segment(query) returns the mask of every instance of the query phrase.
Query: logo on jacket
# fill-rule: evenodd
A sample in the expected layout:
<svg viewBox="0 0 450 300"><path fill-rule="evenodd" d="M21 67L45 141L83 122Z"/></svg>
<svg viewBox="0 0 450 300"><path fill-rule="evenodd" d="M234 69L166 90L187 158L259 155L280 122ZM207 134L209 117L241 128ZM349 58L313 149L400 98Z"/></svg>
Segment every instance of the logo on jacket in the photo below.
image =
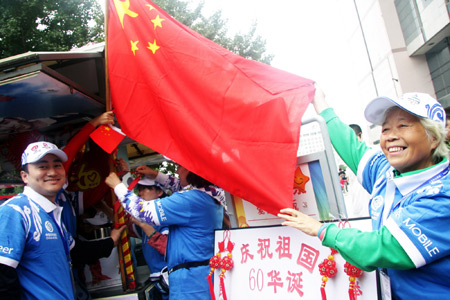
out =
<svg viewBox="0 0 450 300"><path fill-rule="evenodd" d="M52 225L51 222L47 221L45 223L45 227L47 230L47 231L51 233L54 230Z"/></svg>
<svg viewBox="0 0 450 300"><path fill-rule="evenodd" d="M377 211L382 206L383 202L383 197L380 195L377 196L372 199L371 206L372 210Z"/></svg>

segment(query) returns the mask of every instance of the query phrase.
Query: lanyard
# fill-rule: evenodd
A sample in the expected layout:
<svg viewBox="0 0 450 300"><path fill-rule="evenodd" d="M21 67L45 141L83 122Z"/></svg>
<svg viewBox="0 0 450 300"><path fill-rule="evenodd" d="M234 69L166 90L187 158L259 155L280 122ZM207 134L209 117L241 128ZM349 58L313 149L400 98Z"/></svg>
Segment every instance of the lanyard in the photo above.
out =
<svg viewBox="0 0 450 300"><path fill-rule="evenodd" d="M64 233L64 229L60 226L59 225L54 216L54 212L52 211L50 214L50 216L54 222L58 230L58 234L63 244L67 259L70 265L71 262L70 253L68 242L66 238L66 234ZM62 225L63 227L63 224Z"/></svg>
<svg viewBox="0 0 450 300"><path fill-rule="evenodd" d="M54 216L54 211L52 211L51 213L50 211L50 216L54 222L58 230L58 234L63 244L67 259L69 267L69 271L71 278L73 294L75 299L77 298L76 295L75 281L72 270L72 266L69 247L68 242L66 238L65 230L63 228L64 224L59 225Z"/></svg>

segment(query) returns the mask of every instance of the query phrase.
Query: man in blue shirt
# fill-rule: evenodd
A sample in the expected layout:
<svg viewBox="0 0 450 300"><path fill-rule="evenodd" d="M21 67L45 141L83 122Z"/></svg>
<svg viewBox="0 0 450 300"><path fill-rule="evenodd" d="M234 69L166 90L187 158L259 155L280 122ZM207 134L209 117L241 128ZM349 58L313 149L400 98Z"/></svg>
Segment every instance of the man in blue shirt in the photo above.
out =
<svg viewBox="0 0 450 300"><path fill-rule="evenodd" d="M74 240L61 221L62 208L55 204L56 197L66 181L66 175L63 164L67 159L67 155L53 144L46 142L38 142L28 145L22 156L22 167L21 176L25 185L24 192L5 202L0 208L0 299L74 299L73 286L70 267L70 250L74 245Z"/></svg>

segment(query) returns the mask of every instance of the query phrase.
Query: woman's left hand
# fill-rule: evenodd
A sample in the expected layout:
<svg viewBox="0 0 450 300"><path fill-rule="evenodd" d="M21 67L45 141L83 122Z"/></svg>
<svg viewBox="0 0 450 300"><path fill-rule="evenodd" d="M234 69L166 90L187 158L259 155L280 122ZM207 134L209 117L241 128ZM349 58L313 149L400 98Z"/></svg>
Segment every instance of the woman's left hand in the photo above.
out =
<svg viewBox="0 0 450 300"><path fill-rule="evenodd" d="M315 219L296 210L291 208L280 209L278 216L286 221L281 224L283 225L292 227L297 229L309 235L313 236L317 236L320 228L323 224Z"/></svg>

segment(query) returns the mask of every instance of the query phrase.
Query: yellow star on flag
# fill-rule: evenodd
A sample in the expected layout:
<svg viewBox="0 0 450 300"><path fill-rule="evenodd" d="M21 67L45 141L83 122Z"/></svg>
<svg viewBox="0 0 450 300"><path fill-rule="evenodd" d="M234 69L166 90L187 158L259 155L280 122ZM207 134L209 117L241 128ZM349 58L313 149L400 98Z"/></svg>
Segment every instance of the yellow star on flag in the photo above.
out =
<svg viewBox="0 0 450 300"><path fill-rule="evenodd" d="M151 20L152 23L154 23L154 28L155 30L157 26L161 27L162 29L162 21L166 20L165 19L161 19L159 15L157 15L155 19Z"/></svg>
<svg viewBox="0 0 450 300"><path fill-rule="evenodd" d="M116 8L117 13L123 29L124 29L123 21L124 17L125 14L129 16L134 18L138 16L138 14L137 13L130 10L129 9L130 4L130 0L122 1L118 0L114 0L114 4Z"/></svg>
<svg viewBox="0 0 450 300"><path fill-rule="evenodd" d="M152 5L148 4L146 4L147 8L148 6L150 11L154 9L155 9Z"/></svg>
<svg viewBox="0 0 450 300"><path fill-rule="evenodd" d="M135 56L135 51L140 49L137 47L137 44L140 42L138 41L130 41L131 45L131 50Z"/></svg>
<svg viewBox="0 0 450 300"><path fill-rule="evenodd" d="M148 45L150 46L146 47L151 50L153 53L154 55L157 49L158 50L160 48L156 43L156 38L153 43L148 42Z"/></svg>

